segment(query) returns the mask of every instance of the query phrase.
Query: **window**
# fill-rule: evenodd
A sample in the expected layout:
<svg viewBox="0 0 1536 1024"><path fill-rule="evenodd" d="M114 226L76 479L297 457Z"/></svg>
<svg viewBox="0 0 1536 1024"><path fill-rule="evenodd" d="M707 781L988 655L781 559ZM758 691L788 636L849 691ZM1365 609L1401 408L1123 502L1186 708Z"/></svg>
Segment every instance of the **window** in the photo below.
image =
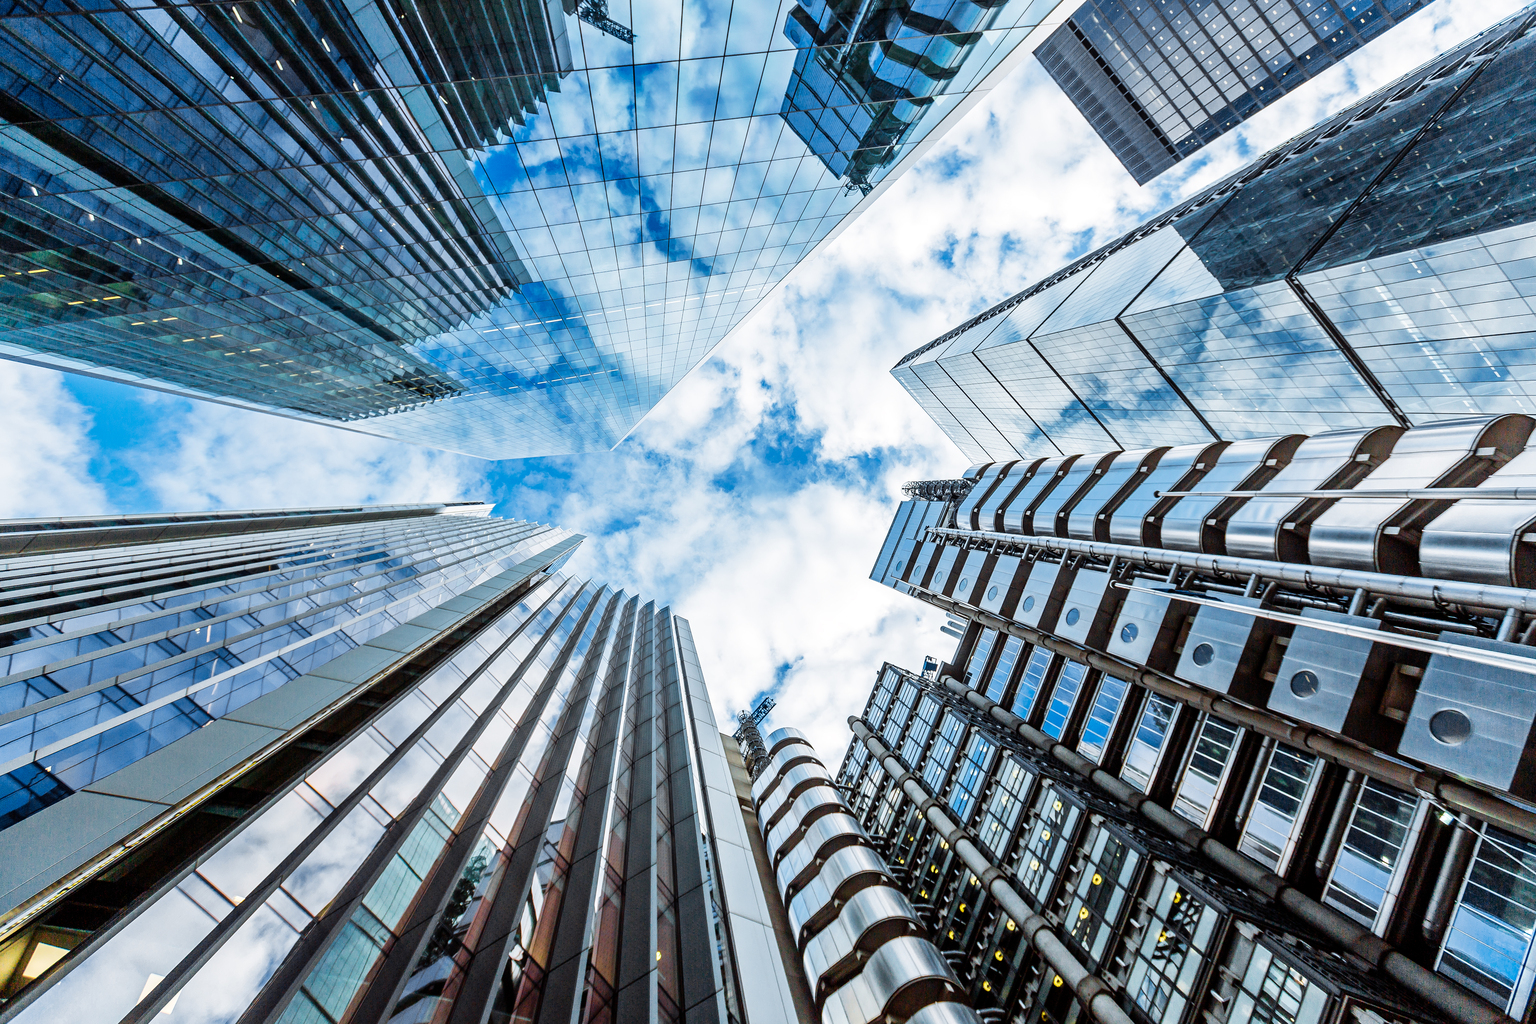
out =
<svg viewBox="0 0 1536 1024"><path fill-rule="evenodd" d="M910 711L917 697L918 687L914 682L906 681L901 686L895 703L881 730L881 735L889 746L895 746L900 743L906 727Z"/></svg>
<svg viewBox="0 0 1536 1024"><path fill-rule="evenodd" d="M1155 694L1149 694L1143 708L1142 714L1128 749L1120 774L1123 779L1143 792L1147 791L1157 767L1164 744L1178 710L1176 702Z"/></svg>
<svg viewBox="0 0 1536 1024"><path fill-rule="evenodd" d="M1081 690L1088 671L1087 666L1077 662L1067 661L1063 665L1054 688L1050 704L1042 724L1042 730L1054 738L1061 739L1069 722L1077 698Z"/></svg>
<svg viewBox="0 0 1536 1024"><path fill-rule="evenodd" d="M996 748L996 744L979 732L975 732L971 737L966 747L965 756L961 759L949 795L949 807L954 811L962 825L969 822L978 797L987 777Z"/></svg>
<svg viewBox="0 0 1536 1024"><path fill-rule="evenodd" d="M1154 875L1147 901L1148 913L1146 925L1137 938L1125 988L1138 1007L1154 1020L1181 1021L1205 960L1214 951L1208 948L1220 931L1220 915L1174 876ZM1245 1019L1232 1015L1233 1021Z"/></svg>
<svg viewBox="0 0 1536 1024"><path fill-rule="evenodd" d="M1240 730L1207 716L1195 741L1193 752L1174 801L1173 810L1201 827L1205 827L1222 785L1240 735Z"/></svg>
<svg viewBox="0 0 1536 1024"><path fill-rule="evenodd" d="M997 773L995 783L987 797L978 833L981 840L998 859L1005 855L1022 810L1026 793L1034 777L1017 758L1007 757L1002 762Z"/></svg>
<svg viewBox="0 0 1536 1024"><path fill-rule="evenodd" d="M1121 917L1134 891L1144 858L1142 854L1103 827L1096 827L1084 845L1083 869L1077 876L1068 906L1066 920L1069 934L1087 955L1091 964L1099 962L1117 931Z"/></svg>
<svg viewBox="0 0 1536 1024"><path fill-rule="evenodd" d="M1031 653L1021 678L1018 690L1013 703L1012 712L1022 718L1028 718L1035 699L1050 667L1053 654L1041 648L1035 648Z"/></svg>
<svg viewBox="0 0 1536 1024"><path fill-rule="evenodd" d="M989 675L985 693L988 698L995 701L1001 700L1006 691L1011 675L1024 646L1024 641L1019 638L1010 636L1006 640L997 662Z"/></svg>
<svg viewBox="0 0 1536 1024"><path fill-rule="evenodd" d="M1103 676L1077 748L1080 753L1096 762L1101 761L1104 751L1125 698L1129 685L1126 681L1108 676Z"/></svg>
<svg viewBox="0 0 1536 1024"><path fill-rule="evenodd" d="M1492 828L1484 829L1445 940L1438 969L1518 1017L1523 1013L1532 981L1531 945L1536 926L1536 844Z"/></svg>
<svg viewBox="0 0 1536 1024"><path fill-rule="evenodd" d="M967 686L975 687L979 685L986 664L998 635L996 630L989 629L982 629L966 665L964 681Z"/></svg>
<svg viewBox="0 0 1536 1024"><path fill-rule="evenodd" d="M921 763L924 750L932 733L941 706L939 700L930 694L925 694L920 701L913 721L906 731L906 736L901 749L900 759L908 766L914 766Z"/></svg>
<svg viewBox="0 0 1536 1024"><path fill-rule="evenodd" d="M1323 900L1371 928L1391 913L1400 883L1406 853L1410 852L1420 826L1420 799L1370 780L1361 788Z"/></svg>
<svg viewBox="0 0 1536 1024"><path fill-rule="evenodd" d="M1308 802L1317 772L1318 758L1282 746L1276 746L1272 753L1239 843L1239 850L1280 874L1284 872L1291 852L1291 841Z"/></svg>
<svg viewBox="0 0 1536 1024"><path fill-rule="evenodd" d="M1032 897L1038 909L1045 906L1050 899L1068 854L1073 850L1072 839L1076 832L1081 812L1077 805L1068 801L1052 786L1042 789L1032 808L1031 823L1025 831L1024 845L1017 871L1023 890Z"/></svg>
<svg viewBox="0 0 1536 1024"><path fill-rule="evenodd" d="M936 794L942 791L961 738L965 731L965 721L953 711L946 711L940 732L921 767L923 778L928 791Z"/></svg>
<svg viewBox="0 0 1536 1024"><path fill-rule="evenodd" d="M1274 956L1272 951L1260 944L1255 950L1236 994L1229 1019L1252 1021L1256 1024L1315 1024L1324 1018L1330 1000L1326 991L1310 982L1307 977Z"/></svg>

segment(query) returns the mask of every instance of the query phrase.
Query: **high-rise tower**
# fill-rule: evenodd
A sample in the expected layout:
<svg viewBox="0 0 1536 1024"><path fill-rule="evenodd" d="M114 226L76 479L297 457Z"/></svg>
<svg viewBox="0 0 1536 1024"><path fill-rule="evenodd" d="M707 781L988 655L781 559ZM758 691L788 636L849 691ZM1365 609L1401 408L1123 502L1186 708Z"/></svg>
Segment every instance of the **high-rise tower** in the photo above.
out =
<svg viewBox="0 0 1536 1024"><path fill-rule="evenodd" d="M0 354L495 459L611 449L795 265L857 212L864 199L1061 20L1056 2L949 0L935 4L728 3L723 0L491 0L480 4L246 0L229 4L32 4L0 21L0 111L12 130L0 164L0 204L6 236ZM855 86L826 89L826 76Z"/></svg>
<svg viewBox="0 0 1536 1024"><path fill-rule="evenodd" d="M1530 34L1536 11L1529 7L1257 160L1229 178L907 355L892 372L968 456L976 462L1385 426L1402 428L1465 416L1528 412L1536 401L1536 370L1532 362L1529 252L1536 234L1527 167L1536 156L1536 39Z"/></svg>
<svg viewBox="0 0 1536 1024"><path fill-rule="evenodd" d="M1088 0L1034 53L1136 181L1142 185L1424 7L1430 0L1286 0L1261 4L1248 0Z"/></svg>
<svg viewBox="0 0 1536 1024"><path fill-rule="evenodd" d="M1401 428L1396 425L983 464L958 479L909 484L871 577L949 614L957 651L933 673L882 667L838 779L909 900L933 907L928 926L980 1009L998 1009L1007 1020L1179 1023L1536 1020L1536 571L1536 503L1525 484L1536 457L1531 417L1499 414Z"/></svg>
<svg viewBox="0 0 1536 1024"><path fill-rule="evenodd" d="M469 503L0 523L0 595L5 794L0 821L0 1020L324 1022L697 1021L786 1024L798 1018L766 890L754 866L754 828L732 774L733 742L716 727L688 621L637 597L559 571L582 538L557 528L491 518L489 506Z"/></svg>

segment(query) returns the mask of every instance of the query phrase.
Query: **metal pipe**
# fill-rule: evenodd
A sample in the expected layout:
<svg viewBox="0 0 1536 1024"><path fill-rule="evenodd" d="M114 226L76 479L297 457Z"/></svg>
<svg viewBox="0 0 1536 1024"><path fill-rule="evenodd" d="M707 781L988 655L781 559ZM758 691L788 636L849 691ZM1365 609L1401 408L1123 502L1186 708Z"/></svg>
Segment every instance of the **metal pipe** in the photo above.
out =
<svg viewBox="0 0 1536 1024"><path fill-rule="evenodd" d="M1187 593L1177 593L1116 583L1118 588L1160 596L1168 596L1185 603L1217 608L1243 615L1332 633L1432 654L1474 662L1512 671L1528 673L1536 670L1536 659L1447 643L1442 641L1391 633L1331 620L1298 616L1265 608L1258 608L1214 600ZM1505 615L1519 615L1511 608Z"/></svg>
<svg viewBox="0 0 1536 1024"><path fill-rule="evenodd" d="M1125 560L1151 565L1176 565L1201 572L1244 577L1257 573L1267 580L1297 584L1308 589L1327 588L1350 592L1360 587L1376 595L1427 603L1442 607L1448 604L1502 612L1513 607L1524 613L1536 613L1536 590L1433 579L1227 556L1216 556L1171 550L1047 536L1037 536L931 527L929 537L953 542L982 541L1018 549L1037 547L1059 552Z"/></svg>
<svg viewBox="0 0 1536 1024"><path fill-rule="evenodd" d="M1452 820L1452 830L1421 925L1423 936L1432 943L1438 943L1446 928L1459 890L1478 837L1476 833L1463 822Z"/></svg>
<svg viewBox="0 0 1536 1024"><path fill-rule="evenodd" d="M1152 802L1147 796L977 692L951 680L942 685L991 718L1183 844L1210 859L1245 886L1287 910L1354 955L1359 956L1457 1022L1469 1024L1515 1024L1512 1018L1485 1000L1435 972L1421 966L1361 924L1292 887L1287 881L1170 811Z"/></svg>
<svg viewBox="0 0 1536 1024"><path fill-rule="evenodd" d="M1346 823L1363 786L1364 779L1359 772L1350 769L1338 795L1320 851L1314 863L1315 874L1324 879L1342 844Z"/></svg>
<svg viewBox="0 0 1536 1024"><path fill-rule="evenodd" d="M1181 681L1170 675L1131 663L960 603L923 588L907 585L910 592L920 600L1075 660L1220 719L1309 752L1398 789L1417 792L1446 807L1531 839L1536 839L1536 811L1505 798L1446 777L1435 771L1390 758L1314 727L1291 722L1267 710L1256 709Z"/></svg>
<svg viewBox="0 0 1536 1024"><path fill-rule="evenodd" d="M861 718L849 717L852 732L870 751L894 782L921 810L924 817L939 833L1020 929L1024 938L1073 991L1090 1017L1101 1024L1132 1024L1131 1018L1121 1007L1104 981L1087 970L1055 935L1052 923L1031 910L1011 883L1010 876L993 862L969 833L951 818L943 805L926 790L919 776L909 771Z"/></svg>
<svg viewBox="0 0 1536 1024"><path fill-rule="evenodd" d="M1248 498L1358 498L1525 501L1536 500L1536 487L1496 488L1462 487L1439 488L1272 490L1229 491L1156 491L1153 496L1162 498L1205 497Z"/></svg>

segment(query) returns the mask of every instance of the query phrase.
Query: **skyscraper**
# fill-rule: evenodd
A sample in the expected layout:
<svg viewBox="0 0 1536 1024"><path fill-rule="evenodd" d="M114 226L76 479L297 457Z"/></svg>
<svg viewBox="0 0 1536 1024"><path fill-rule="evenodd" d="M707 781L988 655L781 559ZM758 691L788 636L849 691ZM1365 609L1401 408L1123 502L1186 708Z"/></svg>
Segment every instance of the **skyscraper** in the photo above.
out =
<svg viewBox="0 0 1536 1024"><path fill-rule="evenodd" d="M489 517L489 506L471 503L0 523L5 796L0 834L0 1016L7 1020L363 1022L650 1021L791 1022L797 1018L751 836L731 767L734 743L717 730L688 622L650 601L560 573L581 538L561 529Z"/></svg>
<svg viewBox="0 0 1536 1024"><path fill-rule="evenodd" d="M1131 175L1142 185L1422 8L1429 0L1294 0L1262 4L1247 0L1161 0L1152 4L1125 0L1088 0L1034 53Z"/></svg>
<svg viewBox="0 0 1536 1024"><path fill-rule="evenodd" d="M1536 151L1531 80L1536 71L1535 10L1529 7L1257 160L1243 170L904 357L892 372L968 456L977 462L1392 425L1399 428L1465 416L1527 412L1536 398L1536 373L1531 364L1528 252L1535 234L1527 167Z"/></svg>
<svg viewBox="0 0 1536 1024"><path fill-rule="evenodd" d="M1240 1022L1529 1021L1536 1017L1536 775L1536 592L1530 570L1536 506L1516 489L1531 464L1531 418L1504 414L1401 429L1395 426L983 465L960 479L910 483L870 577L949 613L954 656L922 674L882 665L838 777L856 817L979 1008L1019 1021Z"/></svg>
<svg viewBox="0 0 1536 1024"><path fill-rule="evenodd" d="M960 114L970 97L1027 54L1026 41L1059 23L1056 2L957 0L915 8L668 0L494 0L478 5L252 0L220 4L31 6L0 23L0 104L11 127L0 163L7 239L0 355L499 459L609 449L803 258L856 212L868 193ZM827 73L845 85L813 88Z"/></svg>

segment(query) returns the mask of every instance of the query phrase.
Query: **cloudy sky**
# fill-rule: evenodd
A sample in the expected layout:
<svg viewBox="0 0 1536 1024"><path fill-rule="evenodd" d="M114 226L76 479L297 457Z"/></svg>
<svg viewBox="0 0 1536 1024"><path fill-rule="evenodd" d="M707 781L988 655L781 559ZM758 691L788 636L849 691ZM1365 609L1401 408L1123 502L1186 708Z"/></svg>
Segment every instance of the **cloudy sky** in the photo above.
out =
<svg viewBox="0 0 1536 1024"><path fill-rule="evenodd" d="M810 732L827 757L839 757L848 737L844 718L860 708L882 660L919 668L924 654L947 656L954 642L939 632L943 617L866 579L905 480L959 475L965 460L887 373L901 355L1244 164L1265 150L1519 8L1514 0L1437 0L1429 8L1145 188L1138 188L1033 60L1014 72L830 246L802 265L612 453L492 463L0 361L0 517L462 499L496 501L499 515L563 524L590 537L568 569L669 603L691 621L719 716L772 689L780 704L769 725L795 725Z"/></svg>

